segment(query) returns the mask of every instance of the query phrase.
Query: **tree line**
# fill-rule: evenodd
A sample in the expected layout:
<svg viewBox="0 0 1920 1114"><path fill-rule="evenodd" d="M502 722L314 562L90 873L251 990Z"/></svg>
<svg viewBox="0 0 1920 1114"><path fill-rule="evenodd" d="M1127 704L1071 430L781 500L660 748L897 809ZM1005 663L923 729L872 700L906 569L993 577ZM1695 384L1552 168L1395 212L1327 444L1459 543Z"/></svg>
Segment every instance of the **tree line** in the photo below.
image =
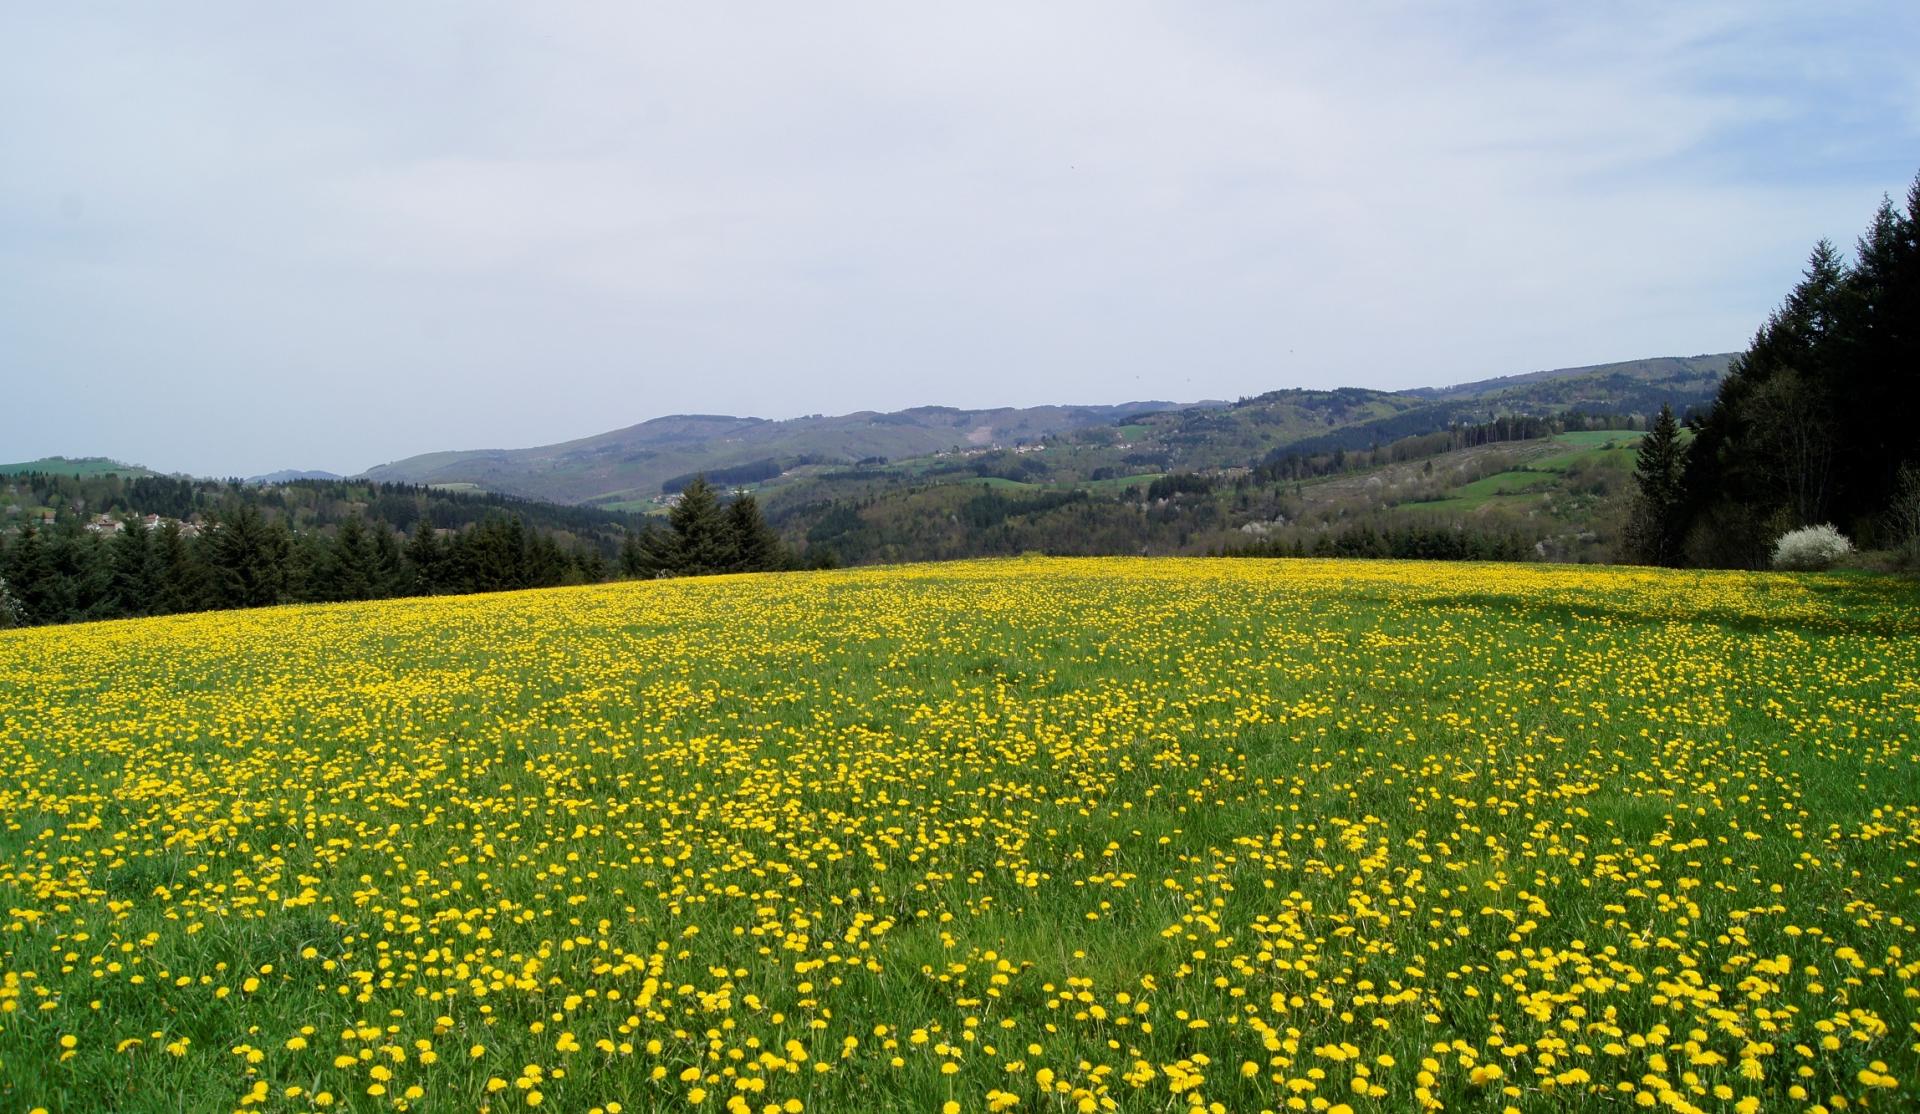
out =
<svg viewBox="0 0 1920 1114"><path fill-rule="evenodd" d="M1815 247L1799 282L1757 332L1747 350L1734 360L1711 405L1688 423L1689 438L1668 410L1640 447L1631 533L1633 557L1653 564L1746 567L1763 565L1775 540L1790 530L1831 523L1870 548L1914 547L1920 528L1920 181L1917 176L1902 209L1884 198L1849 261L1826 239Z"/></svg>
<svg viewBox="0 0 1920 1114"><path fill-rule="evenodd" d="M69 513L48 527L28 526L12 537L0 536L0 626L98 620L302 602L328 602L523 589L598 582L612 578L698 575L786 568L792 560L749 494L725 500L702 478L690 484L663 527L650 523L623 532L614 553L555 531L531 527L521 516L496 509L459 530L436 527L430 514L413 514L410 534L364 511L353 512L329 529L295 529L293 516L270 508L270 498L232 498L193 527L171 517L148 529L130 510L116 528L100 529L102 518Z"/></svg>
<svg viewBox="0 0 1920 1114"><path fill-rule="evenodd" d="M422 517L437 529L464 529L492 516L520 517L529 528L553 533L565 545L577 541L592 543L611 556L626 530L639 527L644 516L589 506L558 505L490 492L447 490L421 485L354 479L303 479L271 484L171 475L76 474L39 470L0 477L0 503L56 509L60 514L156 515L187 520L247 502L273 517L285 516L294 530L332 527L355 515L409 534Z"/></svg>
<svg viewBox="0 0 1920 1114"><path fill-rule="evenodd" d="M1413 522L1379 524L1363 521L1310 538L1301 537L1228 545L1217 552L1222 557L1301 557L1455 561L1521 561L1535 557L1534 544L1516 531L1473 527L1460 523Z"/></svg>

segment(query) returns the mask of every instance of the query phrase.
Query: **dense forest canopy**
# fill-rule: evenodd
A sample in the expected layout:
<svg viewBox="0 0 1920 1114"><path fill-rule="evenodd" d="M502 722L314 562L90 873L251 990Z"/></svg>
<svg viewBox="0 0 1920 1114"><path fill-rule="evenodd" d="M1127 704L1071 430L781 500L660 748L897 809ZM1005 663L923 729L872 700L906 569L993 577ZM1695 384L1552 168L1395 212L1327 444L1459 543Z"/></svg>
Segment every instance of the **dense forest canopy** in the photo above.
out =
<svg viewBox="0 0 1920 1114"><path fill-rule="evenodd" d="M1662 563L1747 567L1763 564L1775 539L1793 529L1831 523L1866 545L1887 549L1913 540L1903 505L1920 495L1920 254L1920 182L1917 176L1902 208L1884 199L1848 260L1825 239L1813 249L1800 281L1732 364L1711 407L1695 418L1678 489L1657 511L1668 520L1654 535L1681 540L1642 557Z"/></svg>
<svg viewBox="0 0 1920 1114"><path fill-rule="evenodd" d="M363 480L296 480L272 484L181 476L50 469L0 476L0 508L48 512L59 518L88 515L156 515L185 520L243 503L257 506L270 518L285 518L292 530L329 529L354 516L408 533L421 518L437 529L463 529L497 513L519 516L529 527L612 548L625 530L640 526L640 517L590 507L559 505L485 492ZM9 512L2 528L23 516Z"/></svg>

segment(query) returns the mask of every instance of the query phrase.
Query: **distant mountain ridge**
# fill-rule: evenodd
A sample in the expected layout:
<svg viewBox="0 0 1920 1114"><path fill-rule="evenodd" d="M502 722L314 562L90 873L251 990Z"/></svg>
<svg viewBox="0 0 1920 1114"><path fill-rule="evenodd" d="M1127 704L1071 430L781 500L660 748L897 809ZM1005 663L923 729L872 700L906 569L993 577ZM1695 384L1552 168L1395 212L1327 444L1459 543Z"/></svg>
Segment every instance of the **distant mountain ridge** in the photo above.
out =
<svg viewBox="0 0 1920 1114"><path fill-rule="evenodd" d="M488 490L560 502L610 502L654 497L671 478L701 470L715 471L760 460L788 463L851 463L870 458L918 457L946 450L1014 444L1068 430L1118 424L1138 415L1204 407L1226 407L1224 402L1179 403L1146 401L1111 405L978 409L926 406L888 413L865 411L836 416L816 415L784 420L700 414L668 415L616 430L550 446L429 453L366 470L368 479L427 484L472 484Z"/></svg>
<svg viewBox="0 0 1920 1114"><path fill-rule="evenodd" d="M1686 357L1663 357L1533 372L1443 387L1388 392L1359 388L1275 391L1233 403L1144 401L1118 404L979 409L925 406L887 413L868 411L780 420L705 414L670 415L568 442L530 448L434 452L376 466L362 474L369 479L406 483L471 485L494 492L563 503L638 504L697 471L771 477L799 469L1017 447L1039 452L1052 439L1113 443L1114 464L1145 472L1168 467L1237 464L1298 445L1320 449L1351 448L1510 414L1538 416L1567 412L1647 414L1666 401L1682 411L1710 399L1732 353Z"/></svg>

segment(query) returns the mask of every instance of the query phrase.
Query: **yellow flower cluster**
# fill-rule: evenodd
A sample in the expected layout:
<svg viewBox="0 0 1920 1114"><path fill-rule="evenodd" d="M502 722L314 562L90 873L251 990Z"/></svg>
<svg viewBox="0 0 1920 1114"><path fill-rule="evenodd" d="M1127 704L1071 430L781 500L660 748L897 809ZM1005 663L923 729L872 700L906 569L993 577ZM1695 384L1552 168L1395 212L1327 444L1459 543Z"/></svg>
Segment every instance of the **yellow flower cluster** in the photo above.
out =
<svg viewBox="0 0 1920 1114"><path fill-rule="evenodd" d="M1920 1080L1920 592L1869 579L1373 562L1025 559L187 616L0 634L0 1109L465 1110L987 1111L1840 1110L1910 1108Z"/></svg>

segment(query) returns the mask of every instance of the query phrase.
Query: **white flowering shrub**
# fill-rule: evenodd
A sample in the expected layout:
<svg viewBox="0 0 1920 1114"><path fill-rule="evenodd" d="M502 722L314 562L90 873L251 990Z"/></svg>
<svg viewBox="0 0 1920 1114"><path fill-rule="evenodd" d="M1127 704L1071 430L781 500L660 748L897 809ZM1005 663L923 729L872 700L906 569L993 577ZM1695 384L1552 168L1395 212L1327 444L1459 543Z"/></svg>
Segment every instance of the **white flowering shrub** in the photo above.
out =
<svg viewBox="0 0 1920 1114"><path fill-rule="evenodd" d="M1836 561L1854 550L1850 541L1829 523L1790 531L1777 539L1772 558L1772 565L1778 569L1804 571L1828 569Z"/></svg>

